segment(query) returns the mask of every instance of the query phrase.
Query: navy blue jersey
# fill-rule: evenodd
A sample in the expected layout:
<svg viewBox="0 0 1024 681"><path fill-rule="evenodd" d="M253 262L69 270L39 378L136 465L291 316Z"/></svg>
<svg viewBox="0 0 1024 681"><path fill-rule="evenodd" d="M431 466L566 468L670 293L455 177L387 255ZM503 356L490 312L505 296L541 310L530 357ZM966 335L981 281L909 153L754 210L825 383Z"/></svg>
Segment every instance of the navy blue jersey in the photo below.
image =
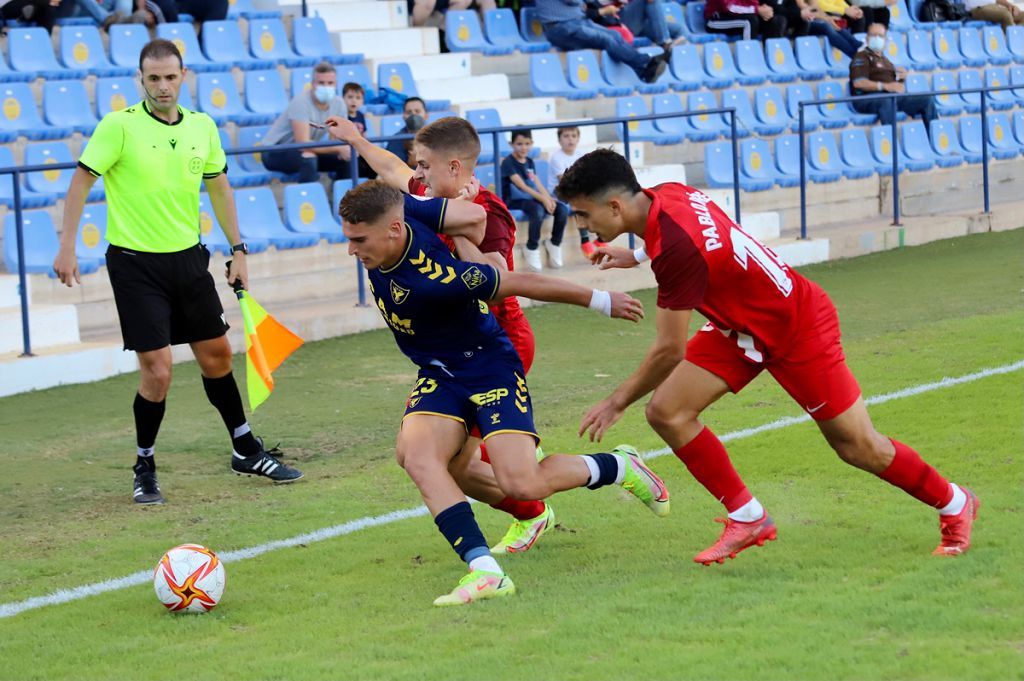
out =
<svg viewBox="0 0 1024 681"><path fill-rule="evenodd" d="M369 271L370 288L378 308L394 335L400 350L421 368L432 366L443 368L453 375L462 372L478 373L479 368L488 362L509 357L516 363L518 359L511 344L484 302L496 296L501 276L493 266L458 261L435 233L443 224L446 201L439 199L427 200L406 196L407 244L401 259L393 266Z"/></svg>

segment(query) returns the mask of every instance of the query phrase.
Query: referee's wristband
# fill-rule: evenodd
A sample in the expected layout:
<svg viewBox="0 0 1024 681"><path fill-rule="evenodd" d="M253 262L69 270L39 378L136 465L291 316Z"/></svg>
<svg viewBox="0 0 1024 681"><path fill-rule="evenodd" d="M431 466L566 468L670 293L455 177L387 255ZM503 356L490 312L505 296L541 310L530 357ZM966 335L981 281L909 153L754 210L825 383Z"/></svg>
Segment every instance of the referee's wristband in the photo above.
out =
<svg viewBox="0 0 1024 681"><path fill-rule="evenodd" d="M612 302L610 293L604 290L594 289L592 292L592 297L589 305L589 309L594 310L610 317L611 315L611 306Z"/></svg>
<svg viewBox="0 0 1024 681"><path fill-rule="evenodd" d="M650 259L644 247L642 246L633 251L633 256L638 264L642 263Z"/></svg>

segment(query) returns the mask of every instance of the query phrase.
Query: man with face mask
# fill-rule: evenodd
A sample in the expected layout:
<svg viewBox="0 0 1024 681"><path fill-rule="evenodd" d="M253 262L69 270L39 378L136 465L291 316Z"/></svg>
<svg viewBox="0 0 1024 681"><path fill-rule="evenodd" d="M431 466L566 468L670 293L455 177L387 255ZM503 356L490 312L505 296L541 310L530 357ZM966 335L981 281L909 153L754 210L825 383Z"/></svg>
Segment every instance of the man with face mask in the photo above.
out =
<svg viewBox="0 0 1024 681"><path fill-rule="evenodd" d="M402 113L405 127L402 133L415 134L426 124L428 117L424 100L418 97L410 97L404 102ZM411 152L414 140L395 140L388 142L386 149L405 162L413 169L416 165L416 159Z"/></svg>
<svg viewBox="0 0 1024 681"><path fill-rule="evenodd" d="M313 70L311 87L296 96L273 124L264 139L264 144L269 146L320 141L326 138L325 123L330 116L347 116L347 108L337 89L337 77L335 67L328 62L320 62ZM267 169L288 174L298 174L300 182L310 182L318 180L319 172L333 172L335 179L349 178L350 149L346 146L329 146L298 150L267 151L262 154L263 163Z"/></svg>
<svg viewBox="0 0 1024 681"><path fill-rule="evenodd" d="M904 93L907 71L902 67L896 68L884 54L886 43L886 29L881 23L874 23L868 27L866 47L853 56L850 68L850 85L852 94L857 95L877 94L883 92ZM930 95L900 97L896 101L896 110L904 112L910 116L919 115L927 128L936 116L934 100ZM880 124L892 125L894 115L891 100L876 98L862 101L853 101L852 106L858 112L878 115Z"/></svg>

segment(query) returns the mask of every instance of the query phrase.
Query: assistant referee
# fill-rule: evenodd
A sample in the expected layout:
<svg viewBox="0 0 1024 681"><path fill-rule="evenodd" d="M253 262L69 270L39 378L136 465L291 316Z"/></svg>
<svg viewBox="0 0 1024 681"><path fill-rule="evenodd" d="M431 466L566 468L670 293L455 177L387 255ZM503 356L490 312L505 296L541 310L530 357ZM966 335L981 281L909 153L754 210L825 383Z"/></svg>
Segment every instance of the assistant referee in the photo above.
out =
<svg viewBox="0 0 1024 681"><path fill-rule="evenodd" d="M189 343L201 370L206 394L223 419L232 440L232 469L239 474L263 476L281 484L302 478L301 472L280 462L250 430L232 371L232 351L226 333L229 328L208 267L211 254L199 240L199 186L204 183L213 208L234 253L227 278L247 286L246 246L239 237L233 193L226 175L226 158L215 123L208 115L179 107L178 97L185 73L180 52L170 40L152 40L140 52L139 73L146 96L141 102L103 117L82 154L65 200L61 245L53 267L60 280L69 287L80 280L75 250L76 236L86 197L98 177L104 176L108 215L106 263L118 312L125 349L136 351L142 375L133 406L137 438L133 500L140 504L164 503L156 475L154 445L163 416L172 374L171 344Z"/></svg>

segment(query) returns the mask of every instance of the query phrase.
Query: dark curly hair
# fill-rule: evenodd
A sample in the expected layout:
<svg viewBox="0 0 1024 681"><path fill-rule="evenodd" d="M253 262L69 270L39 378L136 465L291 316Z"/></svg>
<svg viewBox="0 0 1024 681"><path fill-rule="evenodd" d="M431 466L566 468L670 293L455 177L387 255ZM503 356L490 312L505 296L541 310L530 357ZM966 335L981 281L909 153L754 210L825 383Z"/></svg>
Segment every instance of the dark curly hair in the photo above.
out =
<svg viewBox="0 0 1024 681"><path fill-rule="evenodd" d="M574 198L581 197L598 199L613 191L617 192L628 191L635 194L642 190L627 159L611 149L598 149L584 155L565 171L556 189L557 196L564 201L570 201Z"/></svg>

